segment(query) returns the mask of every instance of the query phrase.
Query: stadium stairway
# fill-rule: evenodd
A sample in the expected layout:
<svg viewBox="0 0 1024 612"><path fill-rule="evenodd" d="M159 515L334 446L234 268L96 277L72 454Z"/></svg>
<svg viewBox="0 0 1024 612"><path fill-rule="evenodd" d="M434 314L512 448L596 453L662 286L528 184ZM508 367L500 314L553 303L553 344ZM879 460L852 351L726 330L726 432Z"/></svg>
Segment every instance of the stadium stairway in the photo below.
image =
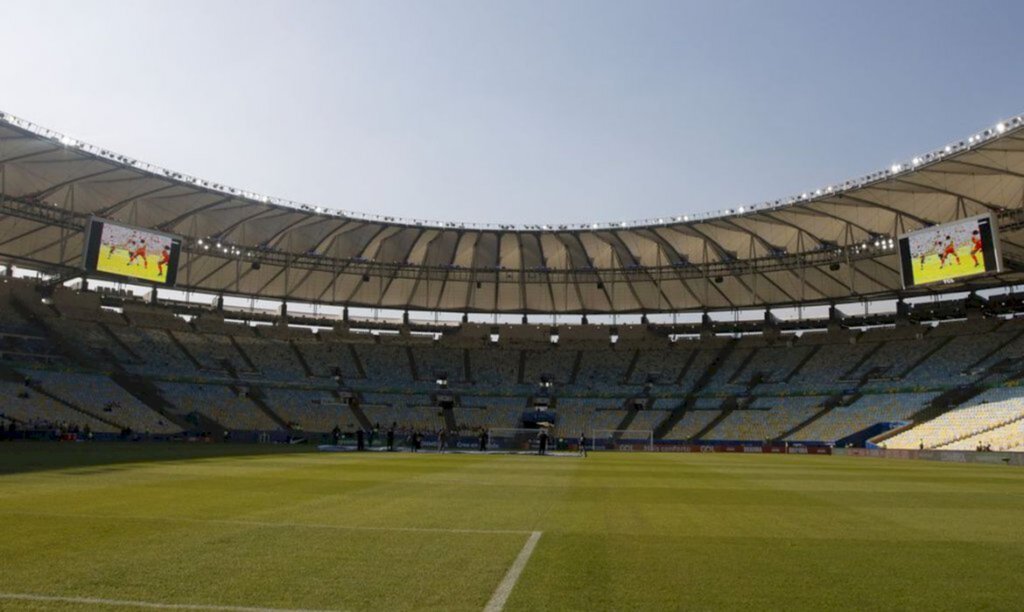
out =
<svg viewBox="0 0 1024 612"><path fill-rule="evenodd" d="M746 394L751 395L754 389L758 385L766 381L766 377L764 373L759 371L750 376L750 378L743 382Z"/></svg>
<svg viewBox="0 0 1024 612"><path fill-rule="evenodd" d="M700 351L692 350L686 360L673 381L675 385L682 385L684 379L698 355Z"/></svg>
<svg viewBox="0 0 1024 612"><path fill-rule="evenodd" d="M628 384L631 379L636 368L638 362L640 358L640 350L638 349L633 351L633 355L623 377L623 378L620 382L623 384Z"/></svg>
<svg viewBox="0 0 1024 612"><path fill-rule="evenodd" d="M271 406L266 401L266 395L262 388L258 387L250 387L245 396L269 418L285 431L289 431L292 429L291 425L275 412ZM231 389L237 392L240 390L232 384Z"/></svg>
<svg viewBox="0 0 1024 612"><path fill-rule="evenodd" d="M570 376L569 383L575 385L577 382L579 372L581 368L582 361L583 355L582 351L577 351L574 358L573 365Z"/></svg>
<svg viewBox="0 0 1024 612"><path fill-rule="evenodd" d="M654 429L654 438L661 438L671 431L683 417L687 410L691 410L696 404L696 393L705 388L715 375L715 369L717 365L723 362L736 345L734 341L723 347L713 361L705 368L697 379L681 404L671 411L668 417ZM681 385L692 367L698 351L691 351L676 379L676 385ZM710 427L705 429L710 431Z"/></svg>
<svg viewBox="0 0 1024 612"><path fill-rule="evenodd" d="M440 408L445 424L446 429L449 431L458 431L458 425L455 417L454 410L447 408L449 409Z"/></svg>
<svg viewBox="0 0 1024 612"><path fill-rule="evenodd" d="M736 340L732 340L727 344L721 348L719 352L696 380L690 392L692 394L696 394L703 390L712 379L721 365L725 363L735 348L737 344Z"/></svg>
<svg viewBox="0 0 1024 612"><path fill-rule="evenodd" d="M170 338L177 349L179 349L184 356L192 363L197 370L204 370L206 369L171 330L163 330Z"/></svg>
<svg viewBox="0 0 1024 612"><path fill-rule="evenodd" d="M229 359L219 359L218 362L221 368L233 379L239 379L240 377L239 373Z"/></svg>
<svg viewBox="0 0 1024 612"><path fill-rule="evenodd" d="M53 344L56 350L63 356L80 365L88 367L95 367L95 357L86 353L77 342L61 333L55 328L50 326L43 319L36 322L44 328L47 336ZM117 362L112 355L105 355L112 363L117 364Z"/></svg>
<svg viewBox="0 0 1024 612"><path fill-rule="evenodd" d="M864 372L857 381L858 388L862 387L872 380L893 380L896 378L892 376L887 376L890 368L889 366L876 366Z"/></svg>
<svg viewBox="0 0 1024 612"><path fill-rule="evenodd" d="M635 406L631 406L619 423L615 427L616 430L624 430L629 429L630 426L635 419L639 411Z"/></svg>
<svg viewBox="0 0 1024 612"><path fill-rule="evenodd" d="M56 348L61 354L69 356L76 361L88 363L90 360L72 339L66 337L59 333L53 326L48 323L48 319L56 318L59 316L56 310L41 302L37 305L33 303L23 302L22 296L13 295L10 303L14 310L22 317L50 338Z"/></svg>
<svg viewBox="0 0 1024 612"><path fill-rule="evenodd" d="M855 373L860 369L862 365L869 362L882 348L885 344L884 340L876 343L874 347L865 353L854 365L844 372L838 378L839 381L851 381ZM862 386L873 371L873 370L866 373L856 381Z"/></svg>
<svg viewBox="0 0 1024 612"><path fill-rule="evenodd" d="M755 358L758 353L758 349L756 348L748 352L748 354L737 367L728 381L731 384L742 382L738 379L746 370L749 365ZM749 385L749 378L748 381L742 381Z"/></svg>
<svg viewBox="0 0 1024 612"><path fill-rule="evenodd" d="M136 353L131 346L127 344L124 340L114 333L107 323L99 323L99 327L111 341L127 354L131 356L138 363L142 363L145 361Z"/></svg>
<svg viewBox="0 0 1024 612"><path fill-rule="evenodd" d="M575 385L575 384L580 376L580 367L583 363L583 351L574 351L575 354L572 358L572 368L569 372L569 385Z"/></svg>
<svg viewBox="0 0 1024 612"><path fill-rule="evenodd" d="M412 347L406 345L405 350L411 376L413 381L421 380L419 376L419 371L413 352Z"/></svg>
<svg viewBox="0 0 1024 612"><path fill-rule="evenodd" d="M688 396L678 405L670 411L668 415L654 430L654 439L663 439L666 434L672 430L675 426L696 403L696 399L692 396Z"/></svg>
<svg viewBox="0 0 1024 612"><path fill-rule="evenodd" d="M58 312L52 305L46 304L38 299L30 299L25 295L15 293L11 296L12 298L10 302L16 312L23 318L38 325L46 318L54 318L59 316ZM39 298L40 294L34 292L30 294L32 298Z"/></svg>
<svg viewBox="0 0 1024 612"><path fill-rule="evenodd" d="M819 344L813 346L812 350L808 352L808 353L785 378L784 382L788 383L803 369L806 364L810 362L821 349L823 345Z"/></svg>
<svg viewBox="0 0 1024 612"><path fill-rule="evenodd" d="M366 372L364 365L356 349L354 344L347 344L347 347L360 378L364 380L368 378Z"/></svg>
<svg viewBox="0 0 1024 612"><path fill-rule="evenodd" d="M173 405L164 398L157 387L148 379L123 372L116 372L109 377L127 392L152 410L180 428L184 431L197 430L197 425L176 412ZM208 418L213 428L204 428L211 431L221 431L225 429L220 423Z"/></svg>
<svg viewBox="0 0 1024 612"><path fill-rule="evenodd" d="M1024 335L1024 328L1019 333L1014 334L1005 341L994 348L982 356L974 362L965 368L965 371L970 371L978 367L990 359L990 358L1004 350L1006 347L1015 343Z"/></svg>
<svg viewBox="0 0 1024 612"><path fill-rule="evenodd" d="M810 417L799 423L790 429L785 431L772 439L777 442L784 440L798 432L821 418L830 412L836 407L842 404L843 397L840 393L829 397L822 405L821 409Z"/></svg>
<svg viewBox="0 0 1024 612"><path fill-rule="evenodd" d="M237 341L235 337L231 335L227 335L230 343L238 353L250 373L259 373L260 371L253 361L241 345Z"/></svg>
<svg viewBox="0 0 1024 612"><path fill-rule="evenodd" d="M682 419L686 412L693 409L696 404L696 394L708 384L714 375L718 365L724 362L736 345L735 341L731 341L719 350L718 354L699 376L681 405L672 410L668 417L657 426L654 433L655 439L660 439L666 434ZM691 369L699 351L693 351L674 382L680 386ZM704 434L728 415L724 413L697 434ZM695 435L692 439L697 439L700 437Z"/></svg>
<svg viewBox="0 0 1024 612"><path fill-rule="evenodd" d="M723 403L721 413L701 429L694 434L691 439L696 440L703 440L706 435L715 429L718 425L732 414L736 409L736 402L734 397L726 399Z"/></svg>
<svg viewBox="0 0 1024 612"><path fill-rule="evenodd" d="M306 376L310 378L314 377L314 374L309 364L306 360L305 357L293 341L289 340L288 344L291 348L298 362L302 368Z"/></svg>
<svg viewBox="0 0 1024 612"><path fill-rule="evenodd" d="M359 422L362 427L366 430L372 430L373 426L369 419L361 408L358 401L351 401L349 404L349 409ZM337 391L332 391L332 395L340 402L344 404L344 400Z"/></svg>
<svg viewBox="0 0 1024 612"><path fill-rule="evenodd" d="M899 373L898 376L901 379L905 378L913 372L918 367L930 359L935 354L955 339L955 337L951 335L943 339L939 344L923 354L906 368L903 372Z"/></svg>

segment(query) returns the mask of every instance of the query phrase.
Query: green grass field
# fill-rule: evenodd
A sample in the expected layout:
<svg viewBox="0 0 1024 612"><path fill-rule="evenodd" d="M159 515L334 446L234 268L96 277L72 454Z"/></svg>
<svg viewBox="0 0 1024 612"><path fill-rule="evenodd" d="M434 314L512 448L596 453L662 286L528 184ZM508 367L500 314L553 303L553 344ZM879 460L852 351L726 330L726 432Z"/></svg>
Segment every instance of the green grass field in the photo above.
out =
<svg viewBox="0 0 1024 612"><path fill-rule="evenodd" d="M926 256L923 267L919 259L912 261L914 284L924 284L976 274L985 272L985 266L984 253L979 251L976 255L977 261L976 265L971 256L972 245L969 243L956 247L957 256L948 256L944 264L939 255L933 253Z"/></svg>
<svg viewBox="0 0 1024 612"><path fill-rule="evenodd" d="M830 457L597 453L586 459L521 456L323 454L265 447L0 443L0 610L130 609L94 599L183 605L174 609L241 609L223 608L484 610L534 531L542 533L507 599L504 610L817 609L1021 609L1024 591L1024 470L1012 467ZM11 599L12 593L69 599Z"/></svg>
<svg viewBox="0 0 1024 612"><path fill-rule="evenodd" d="M117 247L113 254L109 254L109 245L103 244L100 250L96 263L98 271L163 283L166 282L166 265L162 269L158 264L160 257L160 252L149 252L146 257L146 265L141 264L141 259L129 266L130 256L128 249Z"/></svg>

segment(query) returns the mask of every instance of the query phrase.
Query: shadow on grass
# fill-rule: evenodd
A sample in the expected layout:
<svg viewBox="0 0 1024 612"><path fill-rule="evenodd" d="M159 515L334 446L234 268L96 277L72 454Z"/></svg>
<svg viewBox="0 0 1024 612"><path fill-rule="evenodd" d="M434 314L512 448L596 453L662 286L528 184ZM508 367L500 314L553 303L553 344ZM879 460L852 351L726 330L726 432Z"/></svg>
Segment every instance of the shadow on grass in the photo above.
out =
<svg viewBox="0 0 1024 612"><path fill-rule="evenodd" d="M77 442L7 441L0 443L0 476L30 472L74 469L74 474L88 475L125 470L129 464L168 461L196 460L216 458L276 455L316 452L315 446L297 446L262 444L224 443L127 442Z"/></svg>

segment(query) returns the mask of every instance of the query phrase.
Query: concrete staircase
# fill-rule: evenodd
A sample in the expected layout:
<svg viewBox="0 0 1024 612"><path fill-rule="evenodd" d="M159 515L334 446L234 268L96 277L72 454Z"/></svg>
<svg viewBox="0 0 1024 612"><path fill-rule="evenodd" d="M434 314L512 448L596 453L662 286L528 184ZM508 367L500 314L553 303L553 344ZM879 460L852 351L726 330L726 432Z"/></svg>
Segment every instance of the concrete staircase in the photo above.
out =
<svg viewBox="0 0 1024 612"><path fill-rule="evenodd" d="M197 430L198 425L189 421L186 417L179 414L174 410L174 406L163 397L159 389L148 379L122 372L118 372L111 375L112 380L127 392L155 412L184 431L193 431ZM212 419L207 418L211 427L203 429L209 431L223 431L224 427Z"/></svg>
<svg viewBox="0 0 1024 612"><path fill-rule="evenodd" d="M692 437L693 440L702 440L706 435L712 431L724 420L735 411L735 407L724 407L720 414L716 417L703 428L697 432Z"/></svg>

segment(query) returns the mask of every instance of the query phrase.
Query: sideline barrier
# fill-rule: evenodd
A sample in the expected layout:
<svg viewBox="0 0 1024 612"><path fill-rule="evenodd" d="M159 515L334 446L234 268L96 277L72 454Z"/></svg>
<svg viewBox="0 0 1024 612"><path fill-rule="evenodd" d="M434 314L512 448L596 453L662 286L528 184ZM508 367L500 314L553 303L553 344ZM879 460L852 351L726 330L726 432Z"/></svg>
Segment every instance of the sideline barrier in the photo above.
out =
<svg viewBox="0 0 1024 612"><path fill-rule="evenodd" d="M792 446L788 447L781 445L753 445L731 444L661 444L655 443L654 452L680 452L703 453L753 453L776 454L812 454L829 455L832 449L824 446Z"/></svg>
<svg viewBox="0 0 1024 612"><path fill-rule="evenodd" d="M990 452L939 450L889 449L837 448L832 451L833 455L842 456L869 457L895 459L911 459L957 463L992 464L1002 464L1020 466L1024 466L1024 453L1014 452Z"/></svg>

